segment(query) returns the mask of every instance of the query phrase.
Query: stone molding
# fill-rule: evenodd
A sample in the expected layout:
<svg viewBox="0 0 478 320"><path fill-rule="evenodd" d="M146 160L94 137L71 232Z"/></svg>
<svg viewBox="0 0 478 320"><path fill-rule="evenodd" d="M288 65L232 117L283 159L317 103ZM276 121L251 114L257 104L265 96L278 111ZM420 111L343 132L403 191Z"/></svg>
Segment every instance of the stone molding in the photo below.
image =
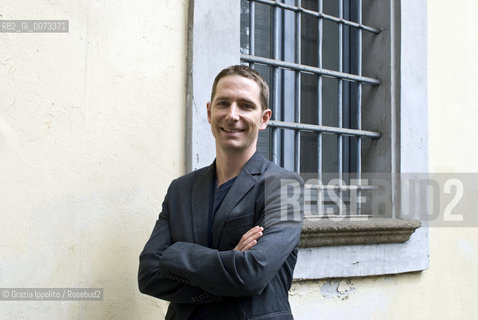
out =
<svg viewBox="0 0 478 320"><path fill-rule="evenodd" d="M385 219L375 218L361 218L358 220L352 220L348 218L341 219L325 218L319 218L315 219L304 219L303 228L299 247L304 248L327 246L358 245L388 243L402 243L407 241L415 230L421 226L421 222L417 220Z"/></svg>

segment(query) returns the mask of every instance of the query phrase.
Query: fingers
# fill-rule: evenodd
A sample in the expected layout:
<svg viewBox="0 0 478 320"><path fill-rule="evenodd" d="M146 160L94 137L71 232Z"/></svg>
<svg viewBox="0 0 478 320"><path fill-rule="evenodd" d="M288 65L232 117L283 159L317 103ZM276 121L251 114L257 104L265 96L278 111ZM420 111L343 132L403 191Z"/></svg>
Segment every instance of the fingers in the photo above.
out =
<svg viewBox="0 0 478 320"><path fill-rule="evenodd" d="M245 251L249 249L257 243L257 239L262 236L262 234L263 228L258 226L255 227L251 229L242 236L238 244L235 248L235 250L241 251Z"/></svg>
<svg viewBox="0 0 478 320"><path fill-rule="evenodd" d="M253 247L256 243L257 245L257 239L251 241L246 245L244 246L246 247L243 247L242 251L246 251Z"/></svg>
<svg viewBox="0 0 478 320"><path fill-rule="evenodd" d="M240 251L245 251L251 248L256 244L257 244L257 239L258 239L263 235L262 231L265 229L262 227L257 226L253 228L252 228L244 234L241 238L239 242L234 249Z"/></svg>
<svg viewBox="0 0 478 320"><path fill-rule="evenodd" d="M255 226L248 231L242 236L241 240L246 240L254 237L257 236L258 233L263 233L261 232L265 229L264 228L259 226Z"/></svg>
<svg viewBox="0 0 478 320"><path fill-rule="evenodd" d="M251 235L251 236L247 238L242 242L242 246L243 246L241 250L244 251L245 251L249 249L257 243L257 239L261 236L262 236L262 232L258 232Z"/></svg>

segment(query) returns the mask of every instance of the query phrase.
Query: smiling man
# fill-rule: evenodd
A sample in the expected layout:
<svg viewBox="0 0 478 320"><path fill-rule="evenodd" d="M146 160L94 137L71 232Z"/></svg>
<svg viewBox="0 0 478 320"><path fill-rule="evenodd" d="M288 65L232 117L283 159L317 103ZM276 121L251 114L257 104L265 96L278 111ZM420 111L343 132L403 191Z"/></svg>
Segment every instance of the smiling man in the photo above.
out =
<svg viewBox="0 0 478 320"><path fill-rule="evenodd" d="M231 66L221 71L214 80L211 97L211 102L207 103L207 114L216 145L216 159L211 165L174 180L169 187L162 209L151 236L141 254L138 279L141 292L171 302L165 319L195 320L200 319L227 320L244 319L293 319L288 299L288 294L296 261L301 228L301 201L290 202L291 198L297 199L301 197L302 181L298 175L279 167L265 159L256 149L259 130L266 130L272 112L268 107L269 90L267 84L255 70L245 66ZM290 192L299 193L298 197L290 197Z"/></svg>

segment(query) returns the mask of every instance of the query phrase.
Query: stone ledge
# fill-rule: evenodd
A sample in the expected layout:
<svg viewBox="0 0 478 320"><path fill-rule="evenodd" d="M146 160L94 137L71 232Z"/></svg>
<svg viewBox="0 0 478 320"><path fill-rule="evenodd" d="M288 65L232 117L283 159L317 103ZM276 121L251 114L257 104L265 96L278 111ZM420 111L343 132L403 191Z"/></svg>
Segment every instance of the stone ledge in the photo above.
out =
<svg viewBox="0 0 478 320"><path fill-rule="evenodd" d="M305 219L304 222L299 247L303 248L327 246L356 245L390 243L402 243L407 241L415 230L421 226L420 221L416 220L387 219L373 218L363 219L363 221L346 219L339 220L327 218L317 218L315 219Z"/></svg>

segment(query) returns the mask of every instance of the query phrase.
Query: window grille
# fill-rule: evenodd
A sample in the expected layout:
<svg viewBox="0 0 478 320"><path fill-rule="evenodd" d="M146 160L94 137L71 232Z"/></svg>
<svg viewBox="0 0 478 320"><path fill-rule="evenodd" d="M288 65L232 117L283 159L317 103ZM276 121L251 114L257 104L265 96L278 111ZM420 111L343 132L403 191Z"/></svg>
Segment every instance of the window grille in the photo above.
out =
<svg viewBox="0 0 478 320"><path fill-rule="evenodd" d="M258 149L272 161L286 168L310 176L310 172L319 181L326 183L324 174L334 173L339 183L335 188L345 203L349 204L350 190L374 189L360 184L362 163L362 139L377 139L381 136L380 132L365 130L362 126L362 85L380 86L380 80L362 74L362 33L379 34L381 30L362 24L362 0L241 0L241 63L250 65L263 75L270 85L272 117L267 130L260 133ZM336 205L325 196L327 212L341 216L344 212L360 214L360 207L345 211L340 205ZM324 192L331 186L316 186ZM355 178L352 186L350 178Z"/></svg>

